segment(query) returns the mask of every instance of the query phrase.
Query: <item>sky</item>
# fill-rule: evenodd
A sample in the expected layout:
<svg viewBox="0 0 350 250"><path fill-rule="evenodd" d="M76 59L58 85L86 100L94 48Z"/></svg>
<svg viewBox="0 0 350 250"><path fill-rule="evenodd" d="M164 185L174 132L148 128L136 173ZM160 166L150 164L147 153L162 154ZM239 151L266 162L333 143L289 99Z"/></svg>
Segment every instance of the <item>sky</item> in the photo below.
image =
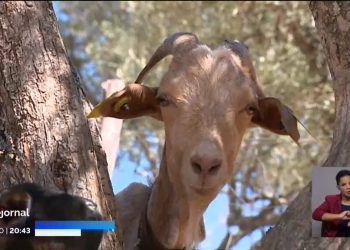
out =
<svg viewBox="0 0 350 250"><path fill-rule="evenodd" d="M227 194L219 193L217 197L211 202L204 215L204 221L206 229L206 239L196 248L199 250L210 250L217 249L227 232L226 220L229 212L229 200ZM138 167L135 163L130 161L127 157L119 157L117 162L118 168L114 169L112 180L112 184L114 193L119 192L128 186L131 182L139 182L147 185L147 181L146 177L141 176L133 171ZM234 246L231 250L247 250L251 248L252 244L261 238L261 231L255 230L252 234L245 237ZM54 0L53 5L58 20L68 18L60 12L58 4ZM248 216L256 215L256 209L254 210L248 205L244 215ZM238 231L238 227L231 227L230 229L233 233ZM91 67L86 70L93 70Z"/></svg>

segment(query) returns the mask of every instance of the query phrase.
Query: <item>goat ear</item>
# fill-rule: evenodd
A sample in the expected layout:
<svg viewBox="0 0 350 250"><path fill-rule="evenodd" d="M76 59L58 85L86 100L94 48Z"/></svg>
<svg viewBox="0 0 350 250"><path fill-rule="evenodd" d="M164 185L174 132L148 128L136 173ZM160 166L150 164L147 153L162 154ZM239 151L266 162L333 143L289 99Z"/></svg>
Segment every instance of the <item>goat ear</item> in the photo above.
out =
<svg viewBox="0 0 350 250"><path fill-rule="evenodd" d="M258 101L258 108L254 114L252 120L255 124L271 131L278 134L285 135L289 135L297 144L300 137L299 132L297 126L297 118L293 115L293 111L285 105L279 100L271 97L266 97L268 98L263 98Z"/></svg>
<svg viewBox="0 0 350 250"><path fill-rule="evenodd" d="M153 88L140 84L130 84L122 90L115 92L111 96L104 100L96 106L94 108L87 117L89 118L106 117L112 117L122 119L127 119L134 118L142 116L147 115L159 120L162 120L160 109L159 105L156 99L158 88Z"/></svg>

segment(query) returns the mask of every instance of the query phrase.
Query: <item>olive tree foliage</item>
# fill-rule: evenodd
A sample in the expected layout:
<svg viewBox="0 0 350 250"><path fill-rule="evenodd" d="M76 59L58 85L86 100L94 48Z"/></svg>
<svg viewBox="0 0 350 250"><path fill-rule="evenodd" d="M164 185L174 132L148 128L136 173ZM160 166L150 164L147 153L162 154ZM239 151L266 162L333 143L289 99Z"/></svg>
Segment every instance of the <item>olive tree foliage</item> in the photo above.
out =
<svg viewBox="0 0 350 250"><path fill-rule="evenodd" d="M230 215L227 220L227 226L238 226L238 233L228 234L221 246L232 246L245 236L258 229L263 230L265 226L275 224L280 215L302 187L310 180L312 167L319 165L324 161L330 146L334 112L334 96L326 63L307 2L282 2L278 1L262 2L201 2L197 1L141 2L117 1L119 2L58 2L63 19L59 19L62 36L74 64L79 71L85 83L85 87L93 103L100 101L98 91L101 79L113 78L117 77L130 84L134 80L158 45L172 32L187 31L195 33L201 41L213 48L223 43L225 39L237 39L247 44L251 51L259 80L262 85L266 95L279 98L294 110L295 114L310 132L312 136L300 125L301 137L300 146L295 145L290 138L278 136L257 128L252 129L246 134L239 157L236 163L236 171L228 188L222 191L228 193L230 201ZM121 151L137 163L144 155L148 160L150 166L139 170L150 173L151 180L156 173L164 138L162 124L149 118L143 118L124 122L121 140ZM168 64L169 59L160 63L144 81L149 85L157 85ZM255 210L257 215L252 217L246 214L247 208Z"/></svg>

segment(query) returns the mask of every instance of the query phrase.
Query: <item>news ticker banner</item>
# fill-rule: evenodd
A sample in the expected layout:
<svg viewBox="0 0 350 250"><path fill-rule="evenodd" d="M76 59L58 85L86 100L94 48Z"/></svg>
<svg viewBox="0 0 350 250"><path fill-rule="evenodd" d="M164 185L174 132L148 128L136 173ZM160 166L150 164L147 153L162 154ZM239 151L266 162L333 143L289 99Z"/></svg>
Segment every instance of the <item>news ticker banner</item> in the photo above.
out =
<svg viewBox="0 0 350 250"><path fill-rule="evenodd" d="M108 231L114 232L115 228L115 221L35 221L35 236L45 237L49 237L70 236L77 237L81 236L82 229L84 231L98 232L97 231L109 232Z"/></svg>

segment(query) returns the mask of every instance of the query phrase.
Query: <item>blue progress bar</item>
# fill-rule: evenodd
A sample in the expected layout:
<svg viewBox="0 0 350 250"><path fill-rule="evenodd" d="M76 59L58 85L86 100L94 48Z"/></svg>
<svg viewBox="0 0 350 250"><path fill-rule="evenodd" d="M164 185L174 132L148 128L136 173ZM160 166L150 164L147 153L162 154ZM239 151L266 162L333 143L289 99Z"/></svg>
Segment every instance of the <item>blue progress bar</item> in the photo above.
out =
<svg viewBox="0 0 350 250"><path fill-rule="evenodd" d="M113 221L36 221L35 224L35 229L71 229L92 230L97 230L110 231L114 232L115 228L115 222Z"/></svg>

